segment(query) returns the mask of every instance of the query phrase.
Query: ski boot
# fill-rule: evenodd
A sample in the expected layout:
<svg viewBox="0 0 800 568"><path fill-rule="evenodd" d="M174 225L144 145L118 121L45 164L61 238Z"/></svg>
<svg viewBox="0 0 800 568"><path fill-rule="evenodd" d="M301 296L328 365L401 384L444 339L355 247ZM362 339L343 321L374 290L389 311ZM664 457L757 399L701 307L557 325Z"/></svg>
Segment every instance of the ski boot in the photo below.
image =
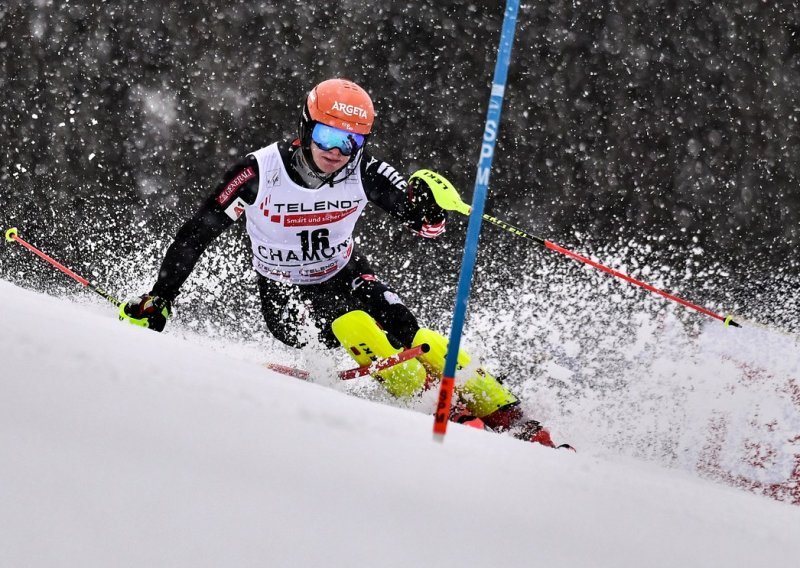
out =
<svg viewBox="0 0 800 568"><path fill-rule="evenodd" d="M493 430L500 432L508 432L517 439L539 444L556 449L566 449L576 451L570 444L555 445L548 430L543 427L538 421L525 418L518 402L500 408L488 416L483 417L484 423Z"/></svg>
<svg viewBox="0 0 800 568"><path fill-rule="evenodd" d="M457 403L452 405L449 420L456 423L478 429L492 431L481 419L471 413L463 403Z"/></svg>

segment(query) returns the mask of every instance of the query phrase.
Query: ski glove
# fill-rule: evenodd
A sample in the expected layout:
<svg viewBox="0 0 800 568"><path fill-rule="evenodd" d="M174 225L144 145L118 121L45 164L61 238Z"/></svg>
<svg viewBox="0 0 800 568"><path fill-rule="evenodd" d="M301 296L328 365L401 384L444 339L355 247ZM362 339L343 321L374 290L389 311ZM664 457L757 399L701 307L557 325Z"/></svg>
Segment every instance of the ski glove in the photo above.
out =
<svg viewBox="0 0 800 568"><path fill-rule="evenodd" d="M120 305L119 317L121 321L127 321L131 324L151 329L160 332L164 329L167 321L171 314L171 305L169 301L161 297L148 294L144 294L137 299L133 299Z"/></svg>
<svg viewBox="0 0 800 568"><path fill-rule="evenodd" d="M444 233L448 213L438 205L431 190L423 178L414 178L409 182L407 194L410 205L409 209L412 217L409 227L416 233L427 238L434 238Z"/></svg>

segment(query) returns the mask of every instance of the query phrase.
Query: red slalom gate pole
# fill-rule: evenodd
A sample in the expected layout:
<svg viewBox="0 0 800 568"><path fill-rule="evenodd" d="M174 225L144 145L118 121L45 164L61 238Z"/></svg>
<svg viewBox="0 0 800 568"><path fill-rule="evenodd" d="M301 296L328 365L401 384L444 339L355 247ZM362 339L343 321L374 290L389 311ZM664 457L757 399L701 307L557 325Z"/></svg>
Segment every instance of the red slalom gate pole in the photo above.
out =
<svg viewBox="0 0 800 568"><path fill-rule="evenodd" d="M616 270L573 252L549 241L542 242L546 248L560 253L598 269L649 291L657 294L684 306L723 322L726 326L741 327L738 323L733 320L731 316L723 316L712 311L655 287Z"/></svg>
<svg viewBox="0 0 800 568"><path fill-rule="evenodd" d="M18 230L15 228L9 228L4 235L7 242L16 242L70 277L99 295L119 308L121 302L112 295L76 273L18 236Z"/></svg>
<svg viewBox="0 0 800 568"><path fill-rule="evenodd" d="M552 242L528 233L519 228L499 219L485 214L483 219L520 237L535 241L548 249L559 253L589 265L595 268L668 299L693 310L723 322L726 326L741 327L730 315L724 316L653 286L567 249Z"/></svg>
<svg viewBox="0 0 800 568"><path fill-rule="evenodd" d="M505 221L484 213L481 217L484 221L488 222L516 236L536 242L546 248L587 264L607 273L703 314L723 322L726 326L741 327L730 315L724 316L655 287L569 250L543 238L531 234ZM429 170L419 170L408 179L412 180L417 177L425 179L438 205L444 209L454 211L466 216L471 216L472 208L462 200L455 187L441 175ZM447 406L448 402L443 400L443 406Z"/></svg>

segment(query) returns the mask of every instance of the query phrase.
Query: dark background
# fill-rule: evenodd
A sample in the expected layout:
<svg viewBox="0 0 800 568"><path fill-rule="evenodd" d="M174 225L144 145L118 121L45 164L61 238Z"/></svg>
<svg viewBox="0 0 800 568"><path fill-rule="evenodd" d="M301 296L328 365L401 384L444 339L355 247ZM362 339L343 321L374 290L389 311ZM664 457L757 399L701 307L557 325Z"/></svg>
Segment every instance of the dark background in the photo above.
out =
<svg viewBox="0 0 800 568"><path fill-rule="evenodd" d="M371 150L408 175L421 166L441 171L470 201L503 12L503 2L397 2L143 1L9 1L0 4L0 225L18 227L21 235L121 295L147 291L171 237L235 158L281 138L294 137L299 109L310 86L333 75L351 78L371 92L378 115ZM800 8L793 2L676 0L592 1L553 0L524 4L520 11L486 211L539 234L713 306L724 304L793 328L794 315L774 310L764 293L797 303L798 245L800 241ZM423 243L372 211L360 225L361 247L418 309L444 314L451 308L465 225L455 218L442 244ZM195 315L252 310L248 255L240 227L221 238L181 297ZM487 295L541 269L541 251L493 228L484 227L475 293ZM0 251L0 278L60 293L72 286L24 251L4 245Z"/></svg>

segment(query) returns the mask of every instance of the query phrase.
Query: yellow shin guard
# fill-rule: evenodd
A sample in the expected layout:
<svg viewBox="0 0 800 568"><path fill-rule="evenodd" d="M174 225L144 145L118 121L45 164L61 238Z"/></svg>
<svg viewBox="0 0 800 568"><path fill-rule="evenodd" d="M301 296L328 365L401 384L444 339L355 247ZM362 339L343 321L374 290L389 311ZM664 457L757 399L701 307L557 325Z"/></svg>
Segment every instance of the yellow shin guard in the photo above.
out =
<svg viewBox="0 0 800 568"><path fill-rule="evenodd" d="M499 408L517 402L517 398L482 367L477 369L474 376L456 388L457 395L471 413L480 418L487 416ZM432 377L441 378L444 369L448 343L447 338L437 332L429 329L421 328L414 337L413 346L426 343L430 346L430 350L419 357ZM471 358L464 350L460 348L457 361L457 367L461 369L469 365Z"/></svg>
<svg viewBox="0 0 800 568"><path fill-rule="evenodd" d="M385 358L402 351L391 345L385 333L379 326L372 316L361 310L355 310L347 313L333 321L332 330L339 342L360 365L367 365L379 358ZM408 397L422 390L425 384L427 375L424 366L416 359L412 359L376 373L377 377L381 380L387 390L396 397Z"/></svg>

